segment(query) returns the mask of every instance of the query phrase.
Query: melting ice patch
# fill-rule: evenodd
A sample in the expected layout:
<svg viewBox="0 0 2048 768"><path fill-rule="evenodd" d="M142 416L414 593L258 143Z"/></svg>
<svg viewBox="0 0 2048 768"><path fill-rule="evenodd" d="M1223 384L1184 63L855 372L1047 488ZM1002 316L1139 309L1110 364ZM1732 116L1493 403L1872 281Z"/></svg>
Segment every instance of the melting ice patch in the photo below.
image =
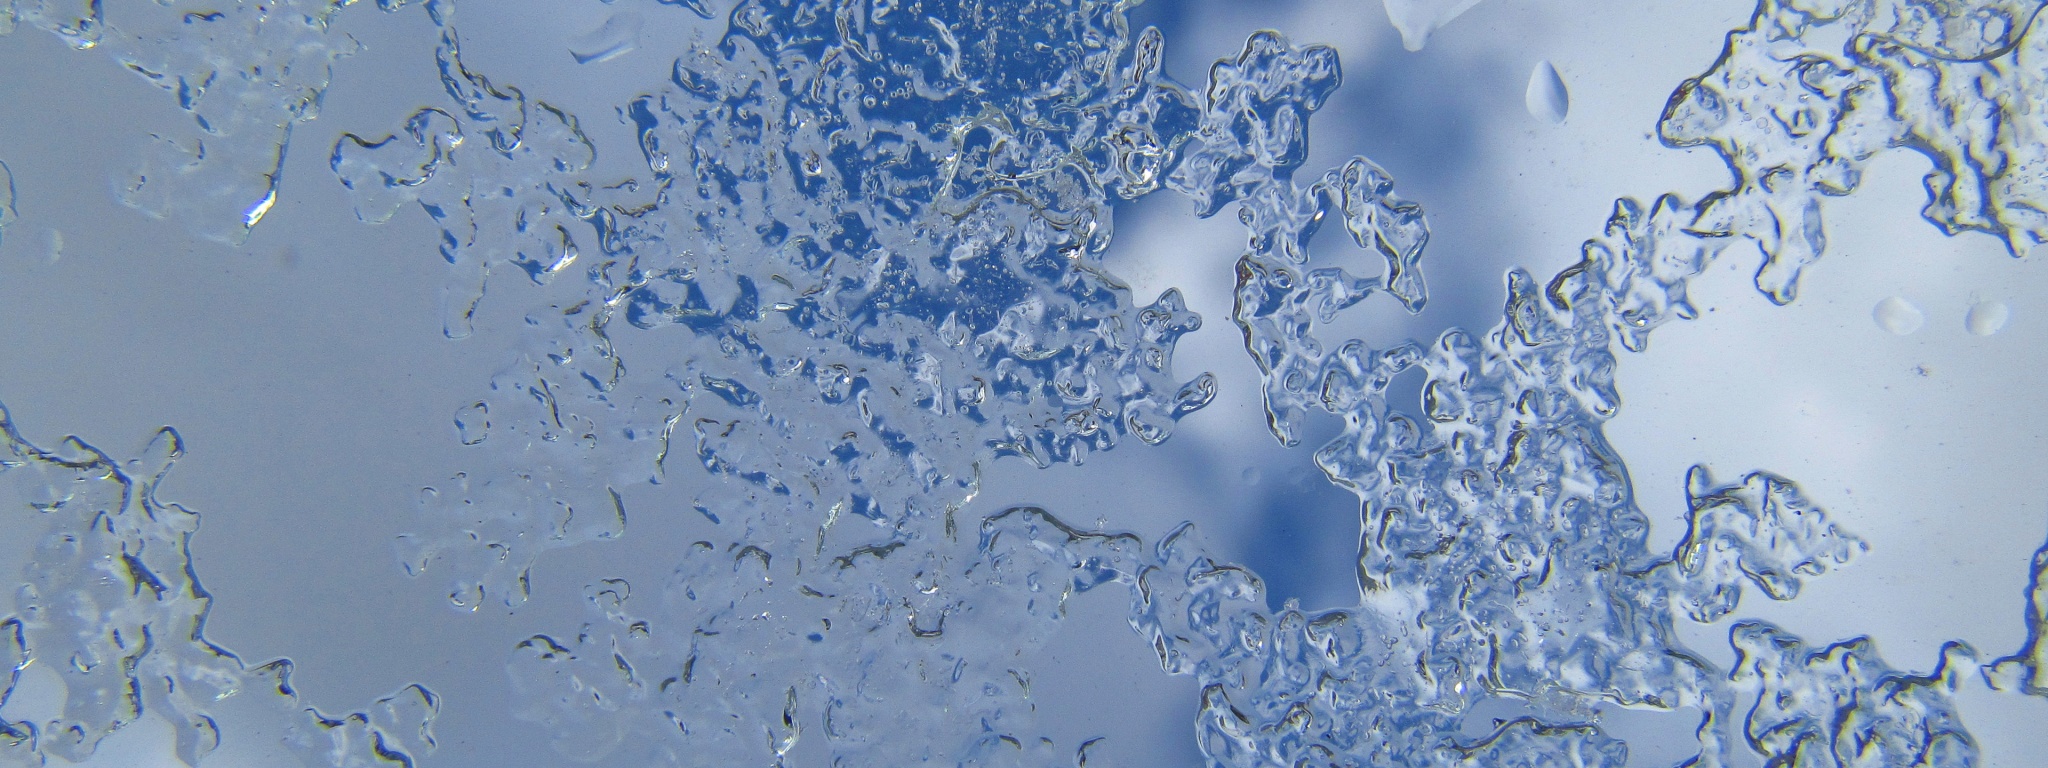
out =
<svg viewBox="0 0 2048 768"><path fill-rule="evenodd" d="M271 757L306 766L409 765L435 748L432 726L439 698L424 686L409 685L354 712L326 713L303 704L292 682L293 662L282 658L253 667L204 635L211 598L193 567L190 542L200 524L197 512L158 498L155 492L185 448L177 431L165 427L134 459L120 460L74 437L52 452L29 444L0 406L0 512L9 531L40 531L12 538L6 546L22 548L26 567L7 612L0 615L0 667L9 673L0 689L0 707L13 697L31 663L54 672L64 688L55 717L41 721L0 719L0 760L9 765L39 765L51 758L83 763L107 737L147 716L168 720L175 732L175 757L195 766L221 745L224 725L272 735L285 750Z"/></svg>

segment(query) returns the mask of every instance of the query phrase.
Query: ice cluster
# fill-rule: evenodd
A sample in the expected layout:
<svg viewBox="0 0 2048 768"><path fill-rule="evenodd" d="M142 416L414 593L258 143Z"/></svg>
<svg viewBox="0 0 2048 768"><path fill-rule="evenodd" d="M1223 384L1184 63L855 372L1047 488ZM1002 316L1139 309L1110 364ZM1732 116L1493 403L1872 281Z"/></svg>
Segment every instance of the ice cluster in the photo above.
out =
<svg viewBox="0 0 2048 768"><path fill-rule="evenodd" d="M199 524L199 514L156 497L156 490L185 448L177 431L165 427L133 459L119 460L73 437L51 452L26 442L0 406L0 513L21 544L31 548L11 609L0 621L1 706L13 697L32 661L60 676L64 687L60 715L44 722L0 720L0 765L41 765L48 756L81 763L111 734L149 715L169 720L175 732L175 757L194 766L221 745L223 722L275 735L290 750L279 755L309 767L405 765L433 750L438 697L426 687L411 684L355 712L325 713L301 703L291 681L293 662L284 658L253 666L205 637L206 618L212 599L194 569L189 543Z"/></svg>
<svg viewBox="0 0 2048 768"><path fill-rule="evenodd" d="M454 268L448 332L464 335L489 282L523 278L544 308L526 315L531 350L493 379L487 394L454 416L463 441L478 448L480 467L427 492L429 526L405 540L407 569L452 579L451 601L465 608L527 601L531 566L546 549L626 535L625 485L701 484L696 512L716 523L719 540L686 543L669 584L593 586L592 624L571 640L537 634L512 663L536 717L558 724L564 751L595 758L627 744L643 759L750 759L790 749L807 724L848 761L890 763L909 733L937 759L1036 739L1022 701L1029 674L1004 666L1013 650L1042 642L1059 618L1060 602L1003 590L1003 571L980 565L971 522L957 520L986 462L1008 455L1041 465L1080 462L1129 438L1155 444L1214 394L1213 377L1173 375L1173 342L1200 323L1173 291L1144 304L1098 262L1109 237L1109 195L1136 195L1161 185L1159 161L1198 119L1182 91L1155 88L1159 36L1131 39L1116 3L1050 4L1024 13L953 3L870 12L799 3L745 3L716 47L678 58L671 81L621 107L636 132L648 175L596 184L581 175L594 152L575 117L465 66L451 4L427 4L442 31L439 59L450 102L420 111L389 137L343 136L332 165L372 222L415 202L443 226L441 253Z"/></svg>

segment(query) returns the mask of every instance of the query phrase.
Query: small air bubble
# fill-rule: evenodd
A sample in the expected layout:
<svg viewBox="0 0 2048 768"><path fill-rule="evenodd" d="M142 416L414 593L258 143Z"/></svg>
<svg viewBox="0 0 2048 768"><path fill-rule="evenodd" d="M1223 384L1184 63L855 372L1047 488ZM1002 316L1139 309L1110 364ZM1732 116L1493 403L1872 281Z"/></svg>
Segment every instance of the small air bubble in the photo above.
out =
<svg viewBox="0 0 2048 768"><path fill-rule="evenodd" d="M1925 321L1924 314L1910 302L1898 296L1893 296L1880 301L1873 310L1873 318L1879 327L1893 334L1902 336L1914 333L1922 327Z"/></svg>
<svg viewBox="0 0 2048 768"><path fill-rule="evenodd" d="M1975 302L1969 309L1965 321L1965 328L1971 333L1978 336L1989 336L1997 333L2004 328L2010 317L2010 309L2005 303L1994 301Z"/></svg>
<svg viewBox="0 0 2048 768"><path fill-rule="evenodd" d="M1262 474L1258 467L1248 467L1242 470L1241 477L1243 482L1248 485L1257 485L1262 480Z"/></svg>
<svg viewBox="0 0 2048 768"><path fill-rule="evenodd" d="M1530 115L1540 120L1554 125L1564 123L1569 110L1569 95L1560 75L1551 63L1546 60L1539 61L1532 71L1525 93L1525 105Z"/></svg>

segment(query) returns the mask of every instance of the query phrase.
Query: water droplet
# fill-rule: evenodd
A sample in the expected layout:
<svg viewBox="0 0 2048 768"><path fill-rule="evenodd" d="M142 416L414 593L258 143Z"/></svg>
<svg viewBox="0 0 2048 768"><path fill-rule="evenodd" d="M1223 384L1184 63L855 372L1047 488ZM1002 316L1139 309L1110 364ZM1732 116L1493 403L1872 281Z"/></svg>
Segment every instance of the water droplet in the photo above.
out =
<svg viewBox="0 0 2048 768"><path fill-rule="evenodd" d="M1569 108L1569 95L1560 75L1551 63L1546 60L1539 61L1531 73L1525 94L1525 105L1530 115L1542 121L1552 124L1561 124L1566 118Z"/></svg>
<svg viewBox="0 0 2048 768"><path fill-rule="evenodd" d="M616 14L607 19L601 27L572 40L569 51L577 64L588 64L599 63L619 57L636 49L643 23L639 14L629 11Z"/></svg>
<svg viewBox="0 0 2048 768"><path fill-rule="evenodd" d="M1430 34L1477 4L1480 0L1382 0L1390 22L1401 34L1404 47L1410 51L1421 51L1426 44Z"/></svg>
<svg viewBox="0 0 2048 768"><path fill-rule="evenodd" d="M1873 310L1873 318L1878 326L1891 333L1902 336L1913 333L1921 328L1925 321L1924 314L1910 302L1898 296L1893 296L1880 301Z"/></svg>
<svg viewBox="0 0 2048 768"><path fill-rule="evenodd" d="M1996 334L2006 325L2010 317L2009 307L2005 303L1994 301L1982 301L1974 304L1969 308L1965 322L1966 329L1974 335L1985 336Z"/></svg>
<svg viewBox="0 0 2048 768"><path fill-rule="evenodd" d="M1241 478L1244 483L1248 485L1256 485L1262 480L1262 474L1259 468L1255 467L1248 467L1241 471Z"/></svg>

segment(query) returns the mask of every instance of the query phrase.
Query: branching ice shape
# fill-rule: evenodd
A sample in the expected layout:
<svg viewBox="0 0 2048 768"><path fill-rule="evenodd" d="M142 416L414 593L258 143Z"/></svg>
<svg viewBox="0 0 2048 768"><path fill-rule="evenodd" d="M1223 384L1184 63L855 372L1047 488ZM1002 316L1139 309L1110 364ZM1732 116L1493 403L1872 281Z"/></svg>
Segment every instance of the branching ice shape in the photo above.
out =
<svg viewBox="0 0 2048 768"><path fill-rule="evenodd" d="M626 488L642 482L690 487L716 534L684 546L670 578L653 590L607 579L587 589L588 620L576 633L537 633L511 650L521 715L547 724L565 755L663 762L782 763L813 743L844 764L1046 764L1086 750L1039 737L1023 655L1057 630L1069 600L1112 582L1132 589L1131 623L1168 670L1202 682L1197 738L1212 764L1622 765L1627 746L1600 731L1595 704L1704 711L1697 765L1719 765L1738 741L1774 762L1969 765L1975 752L1947 700L1973 655L1953 645L1926 678L1894 672L1864 639L1818 649L1757 622L1731 628L1740 663L1723 671L1675 641L1675 621L1722 619L1750 585L1779 600L1862 549L1782 478L1759 472L1719 485L1702 468L1688 478L1687 536L1668 557L1647 549L1648 521L1601 426L1618 411L1614 346L1639 351L1662 322L1694 315L1685 284L1738 239L1765 251L1757 286L1782 304L1825 244L1820 197L1850 193L1876 152L1908 146L1933 160L1927 217L1948 231L1990 231L2021 254L2048 237L2044 208L2037 6L2010 2L1765 0L1709 72L1679 87L1658 128L1670 146L1713 146L1730 164L1731 186L1700 199L1623 200L1578 263L1545 282L1511 271L1500 325L1387 348L1318 338L1340 312L1380 291L1419 311L1427 221L1382 168L1361 157L1299 185L1309 120L1340 80L1336 52L1260 32L1194 91L1163 74L1161 33L1129 30L1122 1L1020 3L739 1L716 45L679 56L668 81L620 107L648 169L636 179L591 179L595 148L575 116L464 65L451 0L429 0L446 103L418 111L387 138L342 135L329 160L364 221L385 221L414 202L442 228L440 252L452 267L444 332L468 336L488 285L524 306L525 350L452 420L475 465L423 494L423 526L401 548L409 572L447 573L455 606L520 605L544 550L627 535ZM1113 203L1165 188L1188 196L1202 217L1235 203L1248 233L1232 315L1258 368L1271 431L1292 446L1317 410L1344 421L1313 461L1361 501L1357 608L1316 613L1269 608L1258 576L1209 557L1188 525L1146 548L1134 535L1077 530L1040 509L1016 508L960 527L985 461L1079 462L1130 437L1155 444L1214 394L1214 378L1173 376L1173 345L1201 322L1171 290L1145 305L1102 267ZM28 447L1 418L9 446L0 468L53 529L0 640L12 668L59 656L68 691L61 721L0 725L17 754L77 758L151 707L180 726L180 757L194 763L220 739L205 699L262 688L315 764L406 763L432 746L433 694L415 685L352 715L296 714L287 661L252 669L202 637L207 598L185 550L197 517L152 495L179 446L167 431L145 462L125 466L78 442L63 457ZM0 6L0 33L22 18L80 47L100 47L178 96L199 132L167 139L123 199L235 242L269 211L289 130L316 110L331 62L354 49L329 33L333 0L104 20L97 2L33 0ZM1310 262L1306 244L1331 214L1387 266L1377 278ZM2028 646L1984 671L1996 685L2039 692L2044 610L2038 557ZM1411 45L1464 6L1388 2ZM1467 739L1461 725L1478 702L1514 698L1533 713ZM1385 398L1395 376L1423 376L1422 403L1407 413ZM712 19L707 4L665 0Z"/></svg>
<svg viewBox="0 0 2048 768"><path fill-rule="evenodd" d="M1309 119L1339 80L1335 51L1260 32L1194 92L1163 76L1158 30L1130 32L1113 2L977 13L975 4L856 5L747 0L716 47L679 57L669 86L624 106L651 177L599 184L581 177L591 150L572 118L461 66L450 4L433 3L450 106L418 112L394 138L337 143L333 166L370 222L415 201L444 226L444 255L461 270L449 335L461 335L493 267L519 266L546 308L527 315L536 342L455 425L494 465L428 494L436 526L409 538L407 568L453 570L457 605L524 601L526 573L541 549L625 534L624 484L713 481L696 506L724 538L693 543L652 604L617 579L590 586L590 621L569 640L537 633L513 654L525 716L550 724L564 753L584 758L786 760L807 735L848 763L1048 762L1063 751L1031 735L1028 671L1005 661L1045 641L1072 596L1113 581L1134 589L1132 623L1169 670L1203 682L1198 740L1213 764L1621 765L1627 748L1599 730L1593 704L1704 711L1698 765L1719 765L1737 740L1777 761L1856 753L1881 763L1969 764L1974 752L1945 699L1969 654L1956 651L1926 680L1892 674L1863 640L1809 655L1796 639L1746 623L1733 630L1745 663L1724 672L1675 641L1674 621L1722 619L1750 584L1779 600L1862 549L1782 478L1759 472L1720 486L1701 468L1688 479L1688 535L1669 557L1646 549L1647 521L1600 426L1619 409L1613 346L1639 351L1662 322L1694 315L1685 284L1737 238L1757 241L1769 257L1758 286L1787 302L1799 267L1823 250L1818 195L1850 192L1859 166L1886 146L1939 147L1968 123L1913 126L1877 107L1911 77L1872 74L1886 56L1813 53L1808 26L1865 29L1844 51L1965 51L1993 69L2024 25L2013 8L1976 16L1908 3L1815 11L1767 1L1711 73L1680 88L1659 129L1670 145L1712 144L1731 160L1733 188L1700 199L1622 200L1581 261L1545 283L1515 270L1500 326L1387 349L1317 339L1337 313L1382 290L1416 311L1426 299L1419 263L1429 225L1383 170L1363 157L1299 186ZM954 515L971 496L979 462L1001 455L1075 463L1127 434L1155 443L1214 386L1168 379L1172 342L1197 324L1173 292L1142 308L1094 262L1109 238L1109 195L1132 198L1163 187L1188 195L1204 217L1234 202L1249 231L1233 316L1262 375L1271 429L1290 446L1315 409L1343 418L1343 434L1314 453L1320 469L1361 498L1360 607L1320 613L1268 609L1256 574L1212 560L1186 527L1147 550L1132 535L1081 532L1037 509L988 517L977 545L959 539ZM1331 213L1387 267L1373 279L1310 263L1305 243ZM1460 736L1463 715L1480 700L1506 697L1534 711L1475 740ZM1385 402L1392 378L1413 368L1427 380L1412 416ZM620 349L659 332L667 354L624 360ZM2037 177L2000 172L2008 197L2020 201ZM1822 694L1867 703L1821 711Z"/></svg>
<svg viewBox="0 0 2048 768"><path fill-rule="evenodd" d="M1687 476L1690 528L1678 547L1672 563L1682 608L1693 621L1712 622L1735 610L1741 595L1741 582L1748 581L1776 601L1796 598L1803 576L1814 576L1843 564L1867 547L1859 540L1834 528L1823 512L1804 499L1789 480L1760 471L1747 475L1740 485L1715 487L1705 467L1695 466Z"/></svg>
<svg viewBox="0 0 2048 768"><path fill-rule="evenodd" d="M1457 714L1484 697L1518 698L1538 711L1526 729L1500 729L1531 764L1618 763L1620 753L1586 722L1592 702L1705 709L1699 764L1719 764L1732 740L1727 713L1745 695L1767 700L1825 688L1916 703L1857 712L1851 723L1809 728L1797 713L1778 713L1764 731L1807 734L1777 741L1750 733L1749 746L1777 761L1851 752L1879 764L1970 764L1975 751L1945 702L1953 684L1895 687L1867 643L1853 645L1839 674L1832 659L1770 674L1754 663L1725 677L1674 641L1672 614L1709 622L1733 610L1746 581L1777 600L1793 598L1802 579L1844 562L1863 547L1803 500L1787 480L1760 473L1719 488L1700 470L1689 479L1690 533L1672 558L1655 558L1642 547L1647 523L1599 426L1619 408L1610 343L1641 350L1658 324L1694 314L1684 286L1737 237L1757 241L1769 257L1758 284L1777 301L1790 301L1797 269L1824 249L1817 197L1853 190L1855 169L1885 146L1936 146L1958 135L1986 135L1965 115L1913 128L1869 108L1886 83L1857 92L1824 57L1806 55L1797 30L1767 25L1790 11L1767 1L1708 78L1747 100L1730 102L1694 80L1679 90L1660 130L1674 146L1715 139L1736 173L1736 186L1691 205L1667 195L1648 207L1624 198L1582 261L1545 284L1513 271L1503 323L1481 339L1453 329L1431 347L1370 348L1354 339L1326 352L1315 328L1378 285L1297 276L1304 242L1332 206L1326 195L1305 194L1289 180L1305 140L1304 121L1334 81L1335 60L1307 49L1294 59L1275 36L1255 36L1242 57L1215 66L1199 137L1226 137L1233 148L1207 163L1192 149L1175 179L1204 216L1235 200L1251 233L1249 255L1240 262L1237 318L1265 378L1268 416L1284 444L1312 406L1344 418L1344 433L1315 453L1318 466L1362 499L1361 608L1307 616L1292 608L1268 614L1257 578L1248 572L1211 561L1184 531L1160 544L1157 579L1141 578L1135 626L1152 641L1168 671L1195 674L1205 683L1200 743L1223 766L1336 761L1430 765L1469 761L1481 746L1457 741ZM1867 22L1893 12L1892 36L1926 47L1976 29L1976 55L1995 68L2013 33L2030 14L1940 6L1837 8ZM1411 417L1384 402L1389 380L1412 367L1427 374L1421 411ZM2002 178L2002 157L2034 151L2024 130L2011 143L1952 160ZM2024 100L1995 94L1981 104L1951 93L1941 104L2000 111ZM1347 634L1363 655L1329 652L1296 666L1296 645L1344 648ZM1415 309L1422 293L1398 290L1399 261L1390 259L1389 290ZM1960 219L1936 204L1928 216L1954 231ZM2042 182L2037 172L2001 188L2024 191ZM1943 662L1941 679L1969 660L1965 652ZM1230 97L1245 80L1257 84L1256 97ZM1403 210L1377 185L1381 210ZM1938 12L1948 25L1929 33L1927 15ZM2032 244L2003 228L2016 253ZM1405 240L1421 246L1420 216Z"/></svg>
<svg viewBox="0 0 2048 768"><path fill-rule="evenodd" d="M1910 147L1935 165L1925 180L1930 199L1922 215L1950 234L1974 230L2000 236L2016 257L2048 239L2048 118L2029 105L2048 83L2041 71L2048 34L2035 25L2041 4L2014 0L1957 3L1916 0L1763 0L1748 26L1730 33L1721 58L1704 75L1687 81L1673 94L1658 129L1663 142L1673 147L1712 146L1729 165L1736 185L1703 200L1689 229L1706 235L1739 235L1755 239L1767 254L1756 285L1779 304L1793 300L1800 271L1825 248L1820 198L1855 191L1867 161L1886 148Z"/></svg>
<svg viewBox="0 0 2048 768"><path fill-rule="evenodd" d="M220 710L254 699L242 717L257 717L308 766L408 766L435 746L431 726L439 704L434 693L412 684L358 712L329 716L301 705L290 682L291 660L281 659L253 668L204 636L211 596L197 579L188 545L200 522L197 513L156 498L155 491L184 449L178 432L165 427L135 460L119 461L73 437L56 453L26 443L0 406L0 503L13 531L44 527L44 534L14 540L35 549L9 611L0 615L0 661L9 673L0 704L12 697L25 669L37 661L61 676L65 689L61 716L48 722L0 722L0 756L12 764L40 764L48 757L84 762L107 736L154 712L176 728L176 757L194 767L221 743Z"/></svg>
<svg viewBox="0 0 2048 768"><path fill-rule="evenodd" d="M1781 765L1958 766L1974 764L1976 748L1949 699L1964 675L1976 666L1972 649L1955 641L1942 646L1940 663L1925 677L1896 672L1877 657L1872 640L1859 638L1812 650L1798 638L1764 622L1746 621L1731 627L1731 640L1739 656L1730 680L1731 694L1749 707L1742 717L1741 732L1755 750Z"/></svg>
<svg viewBox="0 0 2048 768"><path fill-rule="evenodd" d="M2018 653L1998 660L1985 668L1986 681L1999 690L2017 690L2034 696L2048 696L2048 543L2034 554L2024 613L2027 639Z"/></svg>

